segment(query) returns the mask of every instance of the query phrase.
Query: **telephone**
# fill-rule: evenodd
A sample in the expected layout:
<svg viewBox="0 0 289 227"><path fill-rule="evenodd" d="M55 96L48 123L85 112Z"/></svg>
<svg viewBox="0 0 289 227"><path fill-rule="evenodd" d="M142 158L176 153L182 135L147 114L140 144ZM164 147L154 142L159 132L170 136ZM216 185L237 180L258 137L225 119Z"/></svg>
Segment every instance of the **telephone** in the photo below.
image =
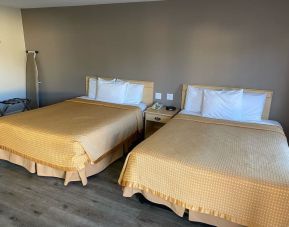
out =
<svg viewBox="0 0 289 227"><path fill-rule="evenodd" d="M163 106L163 104L157 102L153 104L152 109L156 110L160 110Z"/></svg>

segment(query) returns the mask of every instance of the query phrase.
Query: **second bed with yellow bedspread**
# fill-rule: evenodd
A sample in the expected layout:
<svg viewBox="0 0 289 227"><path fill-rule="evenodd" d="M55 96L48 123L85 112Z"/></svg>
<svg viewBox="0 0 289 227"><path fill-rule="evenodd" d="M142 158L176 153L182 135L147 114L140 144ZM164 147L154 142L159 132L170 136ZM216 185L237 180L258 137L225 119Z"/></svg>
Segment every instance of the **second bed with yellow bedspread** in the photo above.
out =
<svg viewBox="0 0 289 227"><path fill-rule="evenodd" d="M183 215L184 209L221 218L225 220L247 226L289 226L289 152L287 140L281 127L273 125L252 124L211 119L179 114L162 128L133 150L128 157L119 180L125 191L124 196L130 196L137 192L154 197L156 201L161 200L181 208L179 215Z"/></svg>

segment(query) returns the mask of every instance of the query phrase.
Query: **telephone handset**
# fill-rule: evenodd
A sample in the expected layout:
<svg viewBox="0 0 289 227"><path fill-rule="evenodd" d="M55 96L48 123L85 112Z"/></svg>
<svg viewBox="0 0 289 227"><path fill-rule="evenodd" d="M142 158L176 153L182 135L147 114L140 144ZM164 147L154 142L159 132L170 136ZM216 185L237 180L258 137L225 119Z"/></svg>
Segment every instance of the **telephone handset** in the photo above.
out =
<svg viewBox="0 0 289 227"><path fill-rule="evenodd" d="M153 104L152 109L156 110L160 110L163 106L163 104L157 102Z"/></svg>

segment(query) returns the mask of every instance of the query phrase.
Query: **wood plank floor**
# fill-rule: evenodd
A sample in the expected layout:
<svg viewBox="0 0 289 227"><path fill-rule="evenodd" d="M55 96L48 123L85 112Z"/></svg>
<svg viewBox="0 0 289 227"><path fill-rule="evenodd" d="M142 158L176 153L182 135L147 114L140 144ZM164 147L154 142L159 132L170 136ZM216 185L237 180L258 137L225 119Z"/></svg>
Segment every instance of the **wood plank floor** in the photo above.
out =
<svg viewBox="0 0 289 227"><path fill-rule="evenodd" d="M0 161L0 226L39 226L43 227L48 226L153 226L180 226L205 227L206 225L187 221L187 218L181 218L170 211L151 204L141 204L135 196L131 198L126 198L122 197L122 193L117 181L124 160L123 159L116 162L100 174L89 178L88 186L84 187L79 182L71 183L66 188L63 184L63 180L55 178L39 177L35 174L31 174L21 167L9 163L5 161Z"/></svg>

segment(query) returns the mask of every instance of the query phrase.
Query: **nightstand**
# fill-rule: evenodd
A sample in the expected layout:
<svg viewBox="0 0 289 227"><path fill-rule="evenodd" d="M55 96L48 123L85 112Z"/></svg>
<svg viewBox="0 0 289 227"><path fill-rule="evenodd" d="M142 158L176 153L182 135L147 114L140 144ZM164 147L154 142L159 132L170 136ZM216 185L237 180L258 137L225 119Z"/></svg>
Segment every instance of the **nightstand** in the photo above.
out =
<svg viewBox="0 0 289 227"><path fill-rule="evenodd" d="M155 110L150 107L145 112L145 138L149 137L152 134L160 128L165 124L179 112L179 108L174 111L169 111L164 107L163 107L159 110Z"/></svg>

